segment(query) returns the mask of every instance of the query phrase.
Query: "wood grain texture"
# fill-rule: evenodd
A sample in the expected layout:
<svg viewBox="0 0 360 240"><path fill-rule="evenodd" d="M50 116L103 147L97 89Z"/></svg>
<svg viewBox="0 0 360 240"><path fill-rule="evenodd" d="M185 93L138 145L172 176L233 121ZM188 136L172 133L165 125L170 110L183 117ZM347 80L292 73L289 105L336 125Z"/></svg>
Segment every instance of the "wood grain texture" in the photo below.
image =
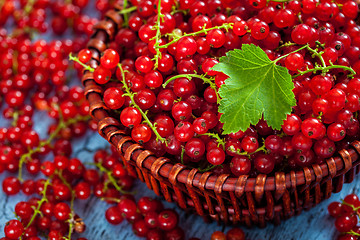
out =
<svg viewBox="0 0 360 240"><path fill-rule="evenodd" d="M321 203L316 207L307 212L304 212L300 215L292 218L278 226L269 225L263 229L256 228L250 229L244 228L248 240L275 239L298 240L306 239L329 240L335 238L334 220L329 217L327 213L327 205L332 201L339 200L349 193L354 193L359 194L360 190L360 178L358 175L352 184L345 184L341 193L335 194L329 199ZM125 221L119 225L113 226L107 223L104 216L104 212L109 205L101 201L94 197L86 201L76 200L75 205L78 214L84 219L87 226L86 232L82 236L86 237L90 240L107 240L138 239L132 232L131 226ZM202 218L185 212L171 203L164 202L167 208L174 208L180 213L180 224L186 231L186 238L195 237L202 239L210 239L211 233L216 230L223 230L223 226L220 226L215 223L208 224L204 223ZM82 139L74 141L73 156L78 158L85 162L92 161L93 152L100 148L108 147L110 145L96 133L88 133L86 137ZM13 217L14 206L17 202L27 199L24 195L9 197L0 192L0 228L3 229L5 223ZM137 199L144 195L148 196L157 197L154 193L148 189L144 183L137 181L135 188ZM38 131L43 131L44 125L34 128ZM41 113L35 117L44 119ZM2 175L0 179L1 180L6 176ZM225 232L229 229L225 227ZM2 125L0 119L0 126Z"/></svg>

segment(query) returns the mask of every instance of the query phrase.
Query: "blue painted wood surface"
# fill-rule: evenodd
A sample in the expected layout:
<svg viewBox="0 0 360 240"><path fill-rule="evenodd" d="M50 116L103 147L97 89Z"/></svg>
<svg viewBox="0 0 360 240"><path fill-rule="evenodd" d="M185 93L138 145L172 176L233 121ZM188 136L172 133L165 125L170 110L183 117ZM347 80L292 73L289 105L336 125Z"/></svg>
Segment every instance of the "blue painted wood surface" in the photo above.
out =
<svg viewBox="0 0 360 240"><path fill-rule="evenodd" d="M335 239L336 235L334 225L334 220L329 217L327 213L327 205L332 201L338 200L350 193L354 193L359 194L360 190L359 182L360 178L359 176L350 184L345 184L341 193L333 194L331 198L323 202L316 207L283 223L279 226L268 225L265 229L253 228L255 229L244 229L249 240L285 239L288 240L326 240ZM103 214L109 205L93 197L86 201L76 200L75 205L77 212L84 220L87 226L86 232L80 236L86 237L90 240L119 240L126 239L130 240L137 239L132 232L131 226L125 221L119 225L113 226L107 223ZM198 216L187 214L171 203L165 203L166 207L171 208L175 208L180 214L180 224L186 231L186 239L193 237L197 237L201 239L209 239L213 231L218 230L222 230L224 226L220 226L215 223L207 224ZM74 141L73 148L73 156L87 162L92 161L93 153L96 149L103 148L110 145L96 133L89 132L84 138ZM6 222L12 218L15 204L19 201L28 199L23 195L8 197L0 190L0 228L3 229ZM48 119L44 112L35 115L35 130L41 133L42 137L45 137L44 132L47 128L44 123L49 124ZM137 193L136 198L146 195L156 197L156 195L151 191L141 182L137 180L135 188ZM0 127L8 124L0 118ZM4 180L5 175L3 173L0 177L0 181ZM0 236L4 235L2 230ZM37 124L41 121L41 125Z"/></svg>

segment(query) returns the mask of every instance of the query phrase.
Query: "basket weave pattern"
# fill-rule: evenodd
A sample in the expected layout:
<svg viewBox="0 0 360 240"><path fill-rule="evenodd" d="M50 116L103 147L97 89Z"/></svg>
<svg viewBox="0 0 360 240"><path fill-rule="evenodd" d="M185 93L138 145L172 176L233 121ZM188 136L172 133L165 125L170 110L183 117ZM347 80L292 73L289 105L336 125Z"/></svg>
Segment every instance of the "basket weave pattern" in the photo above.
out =
<svg viewBox="0 0 360 240"><path fill-rule="evenodd" d="M95 83L92 73L85 72L82 79L86 96L90 103L90 114L98 123L98 130L101 136L116 147L126 167L131 175L138 178L142 181L159 196L163 196L168 202L177 202L180 207L186 210L195 210L198 215L203 216L205 220L213 219L228 224L235 224L240 223L250 227L255 225L264 227L268 221L278 225L282 220L298 214L304 209L308 209L316 205L323 200L329 198L332 192L340 192L344 183L352 182L359 170L360 141L354 141L349 149L344 149L338 152L337 156L328 159L321 165L315 164L310 167L306 167L299 171L292 171L288 173L277 172L271 177L261 174L255 178L251 178L245 175L235 178L231 177L227 174L216 176L209 172L201 173L196 169L190 169L179 163L175 164L165 157L158 158L150 151L146 150L126 135L118 119L105 105L102 99L103 88ZM122 17L117 13L122 8L118 6L113 10L108 11L105 16L105 20L100 21L95 27L95 33L87 46L92 52L91 66L95 67L99 64L100 53L105 50L108 42L113 39L123 22Z"/></svg>

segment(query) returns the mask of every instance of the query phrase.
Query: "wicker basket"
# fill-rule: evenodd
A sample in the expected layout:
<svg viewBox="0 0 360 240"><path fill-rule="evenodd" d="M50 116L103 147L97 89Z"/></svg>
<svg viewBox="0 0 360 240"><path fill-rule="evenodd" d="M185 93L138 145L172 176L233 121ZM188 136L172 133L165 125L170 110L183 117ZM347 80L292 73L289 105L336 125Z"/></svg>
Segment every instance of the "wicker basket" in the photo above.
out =
<svg viewBox="0 0 360 240"><path fill-rule="evenodd" d="M187 210L195 210L198 215L203 216L205 220L215 219L226 224L235 224L240 223L250 227L255 225L264 227L268 221L278 225L282 220L301 213L302 209L308 209L316 205L323 200L329 198L332 192L340 192L344 183L352 182L359 169L360 141L352 142L350 149L344 149L321 165L316 164L302 169L302 171L292 171L288 173L277 172L271 177L261 174L254 179L244 175L237 178L230 177L226 174L214 177L211 172L200 173L197 169L190 169L178 163L174 165L169 159L162 157L158 158L152 153L133 141L130 136L126 135L118 119L104 104L102 98L103 88L95 83L92 73L85 72L82 79L86 96L90 103L90 114L98 123L98 131L103 137L117 148L122 160L131 174L147 184L148 188L152 189L157 195L162 196L169 202L177 202L180 207ZM96 67L99 61L100 53L106 49L107 42L113 39L123 20L117 12L121 9L119 5L106 13L105 20L100 21L95 27L95 33L89 42L87 47L93 52L92 67Z"/></svg>

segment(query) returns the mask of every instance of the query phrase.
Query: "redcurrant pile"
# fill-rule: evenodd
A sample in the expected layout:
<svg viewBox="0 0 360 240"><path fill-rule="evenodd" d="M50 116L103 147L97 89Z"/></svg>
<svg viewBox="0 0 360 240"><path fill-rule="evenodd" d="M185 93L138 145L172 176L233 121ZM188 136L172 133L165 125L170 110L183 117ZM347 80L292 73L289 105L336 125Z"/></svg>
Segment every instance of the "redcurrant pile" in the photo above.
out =
<svg viewBox="0 0 360 240"><path fill-rule="evenodd" d="M353 194L349 194L343 199L341 203L339 202L333 202L329 204L328 209L330 216L336 218L335 223L335 228L341 233L337 239L340 240L355 240L360 239L360 228L358 225L358 220L360 205L360 201L357 195Z"/></svg>
<svg viewBox="0 0 360 240"><path fill-rule="evenodd" d="M322 163L341 149L348 147L352 140L359 139L360 128L358 114L360 107L360 26L355 22L359 11L357 3L351 0L323 1L312 0L276 1L257 0L237 1L187 1L140 1L134 0L126 4L123 17L129 20L105 50L96 69L87 66L91 56L90 50L84 48L83 53L71 58L82 65L84 69L93 72L95 81L104 87L103 101L108 107L119 114L119 120L134 140L156 154L204 171L212 170L216 174L229 174L236 177L242 175L273 174L276 170L287 171ZM272 129L264 118L244 131L223 134L223 124L220 120L218 91L228 78L224 73L211 69L227 51L240 48L244 44L254 44L260 46L271 60L286 68L293 77L296 105L284 121L280 130Z"/></svg>
<svg viewBox="0 0 360 240"><path fill-rule="evenodd" d="M37 180L29 179L21 183L18 178L12 177L8 177L2 182L3 190L6 194L11 195L16 194L20 191L29 196L35 194L39 196L33 197L28 200L17 203L15 207L15 212L17 219L11 220L7 223L4 230L6 238L3 240L14 239L23 239L32 240L39 239L40 233L47 233L48 238L54 240L66 239L71 240L72 233L81 233L85 231L86 227L85 223L76 213L74 207L75 200L86 200L93 194L104 201L113 202L118 200L122 194L126 194L132 187L134 180L135 179L128 175L127 171L119 160L116 150L113 149L112 154L108 154L105 150L98 150L94 155L94 162L89 164L98 168L87 168L78 158L69 158L65 155L56 155L52 161L38 162L38 168L46 178L41 178ZM106 217L113 216L106 211Z"/></svg>
<svg viewBox="0 0 360 240"><path fill-rule="evenodd" d="M89 105L84 96L84 91L76 81L69 83L68 77L74 73L70 71L68 56L71 52L77 52L83 48L93 32L93 25L98 21L84 13L88 4L88 0L63 1L35 0L6 0L0 2L0 109L2 113L0 132L0 174L9 173L2 183L2 189L7 195L24 194L32 197L28 200L17 203L15 207L16 219L7 222L4 231L6 236L1 240L16 239L36 240L45 234L51 239L71 239L72 232L81 233L85 230L85 223L75 212L73 205L75 199L87 199L92 192L93 185L100 181L99 173L95 169L87 171L79 159L72 158L72 139L85 135L89 128L95 130L98 126L88 117ZM33 123L34 114L39 120L39 112L44 112L51 118L45 122L52 122L48 129L46 138L43 138L47 126ZM132 181L125 173L121 188L130 188ZM56 36L66 33L68 38ZM41 172L43 178L37 180ZM42 132L37 132L40 126ZM108 8L112 7L109 3Z"/></svg>
<svg viewBox="0 0 360 240"><path fill-rule="evenodd" d="M133 231L138 237L145 237L149 240L162 239L184 239L185 235L183 230L178 225L179 217L175 210L165 209L160 201L147 197L141 197L137 203L136 202L132 195L124 195L118 200L118 204L107 209L105 215L108 222L115 225L120 223L125 219L131 223Z"/></svg>

